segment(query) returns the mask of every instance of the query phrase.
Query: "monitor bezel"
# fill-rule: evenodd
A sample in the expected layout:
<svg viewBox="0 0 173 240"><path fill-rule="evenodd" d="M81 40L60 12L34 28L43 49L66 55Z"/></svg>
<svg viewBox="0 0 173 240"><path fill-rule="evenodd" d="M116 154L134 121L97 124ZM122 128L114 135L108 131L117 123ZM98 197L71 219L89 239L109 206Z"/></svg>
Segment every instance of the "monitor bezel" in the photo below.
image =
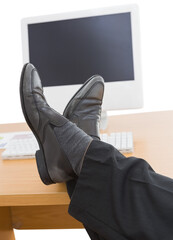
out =
<svg viewBox="0 0 173 240"><path fill-rule="evenodd" d="M129 79L128 81L114 82L105 82L105 91L103 105L103 109L107 111L110 110L135 109L143 107L143 93L142 88L141 67L140 44L139 19L139 10L137 4L131 4L129 5L117 6L85 10L80 11L63 13L41 16L26 18L22 19L21 23L22 37L23 61L24 64L29 62L29 53L28 30L28 25L30 24L48 22L81 18L97 16L130 12L131 14L132 45L133 53L134 75L134 80ZM62 113L64 108L68 101L75 92L81 85L68 85L66 86L62 86L44 87L44 91L47 99L50 105L57 110ZM61 101L61 106L57 106L58 98L54 96L58 96ZM67 94L61 94L65 92Z"/></svg>

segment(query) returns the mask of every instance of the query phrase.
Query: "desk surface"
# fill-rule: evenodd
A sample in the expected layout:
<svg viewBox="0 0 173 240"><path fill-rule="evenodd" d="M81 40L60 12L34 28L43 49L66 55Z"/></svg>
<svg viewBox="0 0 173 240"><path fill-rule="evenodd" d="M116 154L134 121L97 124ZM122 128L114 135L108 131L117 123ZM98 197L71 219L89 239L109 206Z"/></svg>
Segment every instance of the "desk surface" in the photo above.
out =
<svg viewBox="0 0 173 240"><path fill-rule="evenodd" d="M166 111L162 112L143 113L128 115L115 116L109 117L109 126L106 132L117 131L132 131L134 138L134 150L133 154L129 154L125 156L131 156L131 155L142 158L148 161L156 172L173 178L173 159L172 155L173 141L173 111ZM66 205L69 203L69 199L66 190L65 184L54 184L46 187L41 181L39 177L36 164L35 159L25 160L2 160L0 157L0 206L22 206L45 205ZM0 124L0 132L23 131L28 130L26 123L20 123L16 124ZM0 150L0 156L1 154L3 150Z"/></svg>

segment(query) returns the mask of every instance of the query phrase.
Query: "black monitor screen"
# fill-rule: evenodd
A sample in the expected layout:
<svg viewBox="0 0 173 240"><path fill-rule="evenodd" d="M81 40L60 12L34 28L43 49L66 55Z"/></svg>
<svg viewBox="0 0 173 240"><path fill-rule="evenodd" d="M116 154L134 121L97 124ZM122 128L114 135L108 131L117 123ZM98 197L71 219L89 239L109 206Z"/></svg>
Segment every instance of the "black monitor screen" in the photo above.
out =
<svg viewBox="0 0 173 240"><path fill-rule="evenodd" d="M93 75L98 74L104 78L106 82L134 80L133 55L131 25L131 15L129 12L123 13L107 15L73 19L31 24L28 25L29 44L29 61L34 64L38 70L44 86L53 86L64 85L81 84Z"/></svg>

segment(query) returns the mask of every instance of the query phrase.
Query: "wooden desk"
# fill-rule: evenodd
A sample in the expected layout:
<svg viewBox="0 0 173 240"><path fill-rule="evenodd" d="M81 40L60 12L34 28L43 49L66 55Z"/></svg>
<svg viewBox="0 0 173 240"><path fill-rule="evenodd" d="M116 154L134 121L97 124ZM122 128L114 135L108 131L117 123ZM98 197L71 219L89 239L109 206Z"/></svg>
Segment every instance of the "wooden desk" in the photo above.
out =
<svg viewBox="0 0 173 240"><path fill-rule="evenodd" d="M51 229L82 228L82 224L69 216L67 210L68 210L69 198L67 194L65 184L57 184L46 186L40 180L37 170L35 159L29 160L2 160L0 157L0 239L5 240L14 239L13 228L20 229ZM173 137L173 111L167 111L163 112L144 113L129 115L114 116L109 118L109 126L106 132L117 131L132 131L134 136L134 151L133 155L142 158L146 159L157 172L170 177L173 177L173 163L172 159ZM25 123L20 123L18 124L12 124L0 125L0 132L21 131L29 130ZM0 156L2 151L1 149ZM130 156L131 154L126 155Z"/></svg>

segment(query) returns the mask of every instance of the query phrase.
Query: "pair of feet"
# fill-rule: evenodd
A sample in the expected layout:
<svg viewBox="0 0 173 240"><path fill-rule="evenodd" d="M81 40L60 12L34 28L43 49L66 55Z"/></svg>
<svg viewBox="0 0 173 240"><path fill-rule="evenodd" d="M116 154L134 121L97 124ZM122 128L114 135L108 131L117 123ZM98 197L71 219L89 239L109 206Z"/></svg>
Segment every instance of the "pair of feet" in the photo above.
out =
<svg viewBox="0 0 173 240"><path fill-rule="evenodd" d="M20 94L23 113L28 124L37 139L39 145L39 149L36 153L36 158L39 175L44 184L49 184L67 181L79 175L81 170L84 158L87 150L93 139L99 139L99 127L102 101L104 90L104 81L102 77L98 75L96 75L87 80L72 98L67 105L62 115L61 115L49 106L44 96L40 78L36 68L30 63L24 65L21 76L20 87Z"/></svg>

